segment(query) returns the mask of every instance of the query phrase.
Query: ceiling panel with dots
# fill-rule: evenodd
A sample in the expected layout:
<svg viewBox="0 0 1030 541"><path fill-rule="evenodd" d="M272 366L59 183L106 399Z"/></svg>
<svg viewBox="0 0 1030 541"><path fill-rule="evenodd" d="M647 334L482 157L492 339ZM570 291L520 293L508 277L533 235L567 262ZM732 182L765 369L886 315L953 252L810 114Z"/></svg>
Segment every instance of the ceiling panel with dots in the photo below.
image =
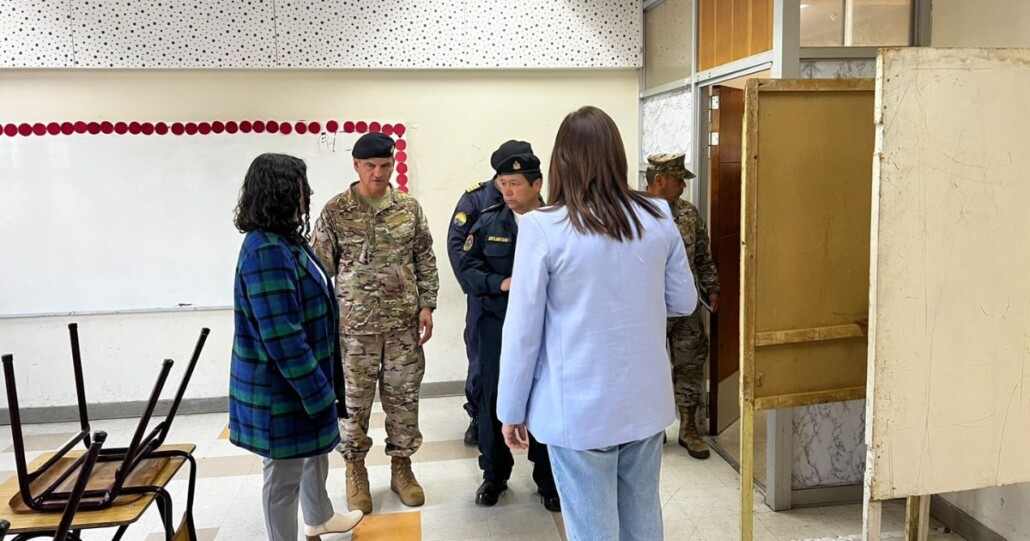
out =
<svg viewBox="0 0 1030 541"><path fill-rule="evenodd" d="M166 68L274 67L275 52L273 0L71 0L75 48L75 65L79 67Z"/></svg>
<svg viewBox="0 0 1030 541"><path fill-rule="evenodd" d="M520 2L453 0L23 0L0 3L0 67L217 68L291 67L324 68L632 68L641 66L641 7L638 0L524 0Z"/></svg>
<svg viewBox="0 0 1030 541"><path fill-rule="evenodd" d="M63 67L72 65L73 51L70 12L70 0L18 0L16 1L0 1L0 67Z"/></svg>

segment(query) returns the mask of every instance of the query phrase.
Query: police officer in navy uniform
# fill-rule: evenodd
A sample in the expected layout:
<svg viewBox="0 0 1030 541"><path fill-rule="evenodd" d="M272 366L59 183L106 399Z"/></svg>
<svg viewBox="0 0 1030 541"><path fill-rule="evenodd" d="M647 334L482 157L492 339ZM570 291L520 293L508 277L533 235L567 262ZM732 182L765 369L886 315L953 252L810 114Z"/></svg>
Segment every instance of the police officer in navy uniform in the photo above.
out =
<svg viewBox="0 0 1030 541"><path fill-rule="evenodd" d="M462 254L462 247L469 233L484 209L502 203L503 199L497 186L495 177L468 187L457 203L449 229L447 242L449 259L458 282L467 297L467 307L464 339L468 361L468 368L465 388L466 402L464 408L470 417L470 424L464 436L464 442L468 445L477 445L479 432L478 423L478 406L481 393L479 386L479 368L476 323L482 310L481 301L472 295L460 272L459 264ZM501 156L528 152L532 152L530 145L524 142L511 140L503 144L491 158L491 166L496 170L498 164L496 160Z"/></svg>
<svg viewBox="0 0 1030 541"><path fill-rule="evenodd" d="M476 505L493 506L505 490L514 464L513 455L505 443L496 411L503 323L506 314L519 220L522 215L541 206L542 175L539 161L528 144L523 147L506 143L493 155L497 184L503 196L503 203L486 209L472 228L462 247L464 254L460 262L461 276L469 294L482 300L482 312L477 323L481 397L479 407L479 462L485 479L476 493ZM550 465L546 447L530 435L529 458L534 464L533 475L545 508L551 511L560 511L560 502Z"/></svg>

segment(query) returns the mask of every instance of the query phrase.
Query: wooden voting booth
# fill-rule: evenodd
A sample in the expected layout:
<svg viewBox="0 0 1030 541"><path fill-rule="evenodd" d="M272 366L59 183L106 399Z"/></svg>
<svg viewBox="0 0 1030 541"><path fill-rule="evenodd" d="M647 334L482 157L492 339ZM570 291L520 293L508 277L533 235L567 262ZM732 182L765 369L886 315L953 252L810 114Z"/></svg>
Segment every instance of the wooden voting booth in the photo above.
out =
<svg viewBox="0 0 1030 541"><path fill-rule="evenodd" d="M880 539L880 502L885 499L910 497L908 539L926 539L929 495L1030 481L1030 270L1030 103L1025 96L1030 84L1030 49L884 49L879 56L876 86L876 164L873 184L869 394L867 399L866 540Z"/></svg>
<svg viewBox="0 0 1030 541"><path fill-rule="evenodd" d="M872 80L750 80L745 91L741 308L741 540L751 540L753 525L754 411L859 399L865 396L867 346L865 332L868 315L870 202L874 133Z"/></svg>

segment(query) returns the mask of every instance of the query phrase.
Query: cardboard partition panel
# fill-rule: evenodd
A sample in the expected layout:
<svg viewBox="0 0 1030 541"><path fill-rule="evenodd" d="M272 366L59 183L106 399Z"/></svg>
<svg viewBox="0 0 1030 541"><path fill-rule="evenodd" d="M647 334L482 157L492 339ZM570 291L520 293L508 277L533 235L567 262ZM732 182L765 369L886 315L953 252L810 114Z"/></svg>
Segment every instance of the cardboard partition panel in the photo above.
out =
<svg viewBox="0 0 1030 541"><path fill-rule="evenodd" d="M868 319L870 212L874 139L873 80L754 80L747 82L745 112L742 274L741 290L742 502L742 539L752 539L753 420L755 411L864 398L866 374L866 327Z"/></svg>

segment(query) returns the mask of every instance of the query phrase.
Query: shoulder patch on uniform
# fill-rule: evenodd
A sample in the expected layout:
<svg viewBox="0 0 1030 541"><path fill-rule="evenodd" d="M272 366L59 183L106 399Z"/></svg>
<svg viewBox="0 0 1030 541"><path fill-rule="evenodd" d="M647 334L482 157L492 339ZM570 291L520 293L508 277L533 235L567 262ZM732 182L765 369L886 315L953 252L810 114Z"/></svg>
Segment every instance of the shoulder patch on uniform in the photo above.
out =
<svg viewBox="0 0 1030 541"><path fill-rule="evenodd" d="M453 219L453 223L458 226L464 226L468 220L467 215L463 212L459 211L454 215Z"/></svg>
<svg viewBox="0 0 1030 541"><path fill-rule="evenodd" d="M469 234L471 235L468 235L465 242L463 246L463 250L464 252L468 252L473 247L474 239L473 235Z"/></svg>
<svg viewBox="0 0 1030 541"><path fill-rule="evenodd" d="M467 193L471 193L483 188L483 184L481 183L475 183L466 188L465 192Z"/></svg>

